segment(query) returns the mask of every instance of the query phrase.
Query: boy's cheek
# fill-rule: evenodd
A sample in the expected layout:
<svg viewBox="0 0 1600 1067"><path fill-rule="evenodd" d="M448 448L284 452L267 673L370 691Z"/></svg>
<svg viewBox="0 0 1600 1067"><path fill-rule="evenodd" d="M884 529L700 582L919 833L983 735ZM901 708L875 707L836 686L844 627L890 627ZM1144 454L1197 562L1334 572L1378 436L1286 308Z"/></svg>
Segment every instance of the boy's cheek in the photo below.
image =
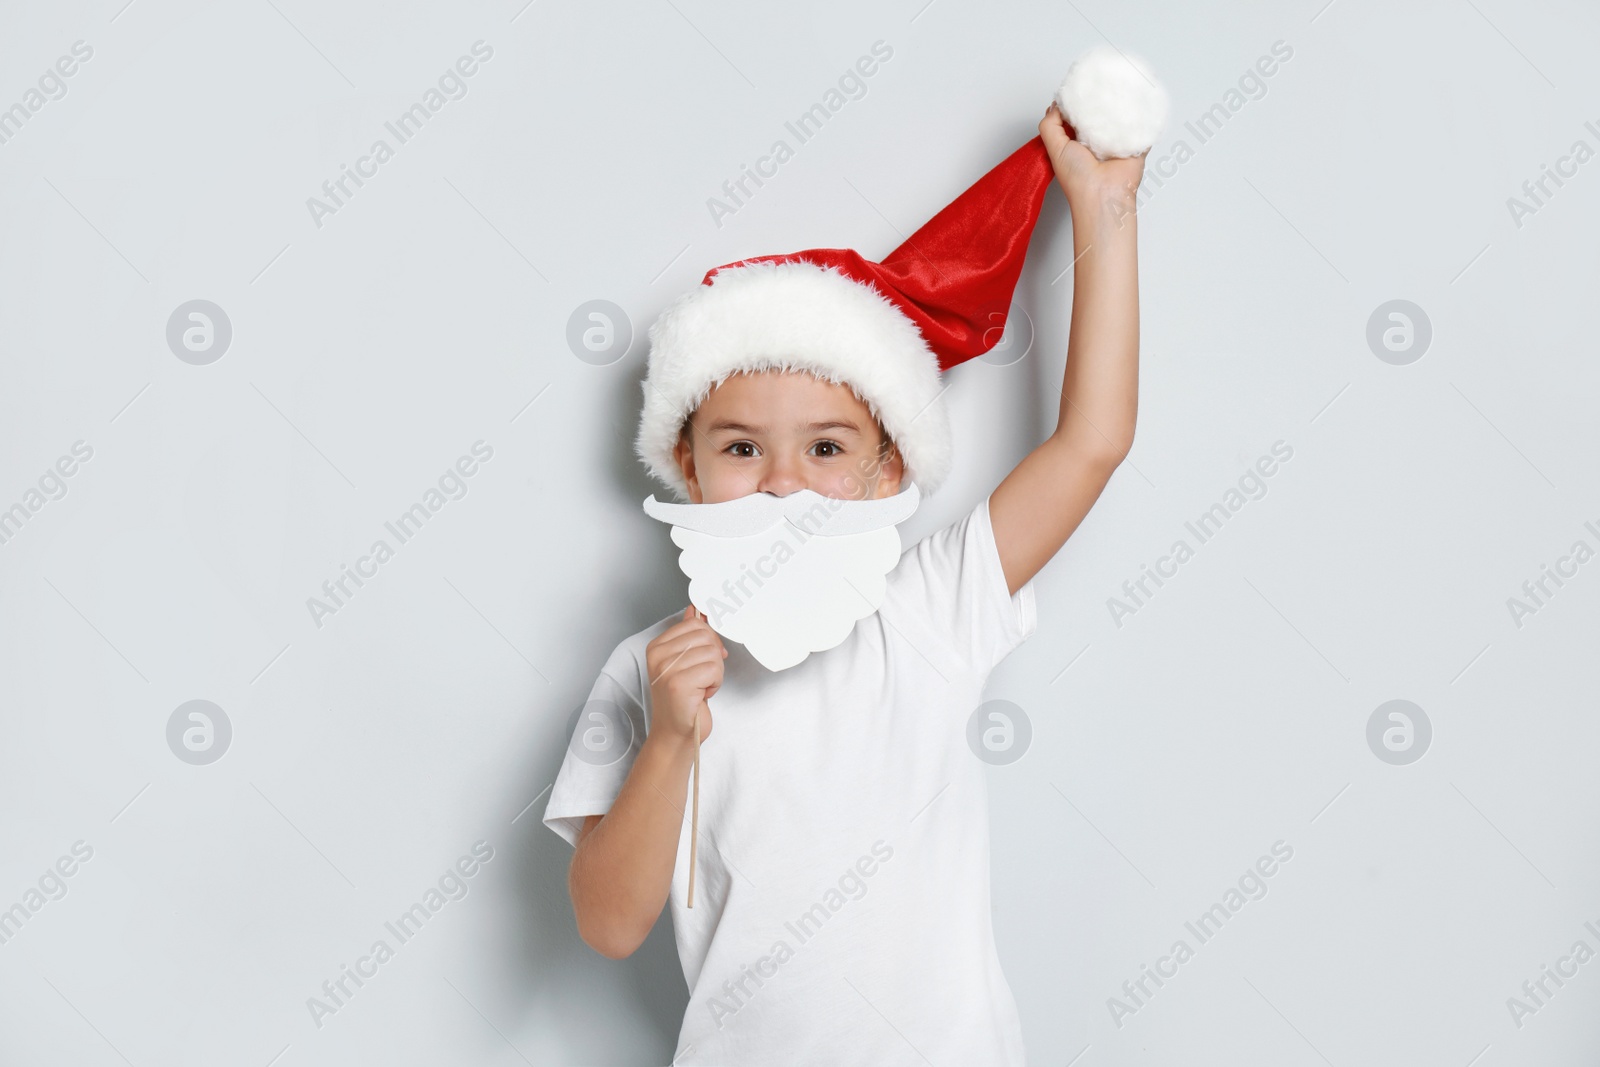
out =
<svg viewBox="0 0 1600 1067"><path fill-rule="evenodd" d="M870 496L868 482L852 470L836 480L836 484L830 486L830 490L822 495L853 500L865 499Z"/></svg>
<svg viewBox="0 0 1600 1067"><path fill-rule="evenodd" d="M696 464L696 474L704 503L715 503L735 499L755 491L752 483L756 480L752 473L731 471L726 463L715 459L705 465Z"/></svg>

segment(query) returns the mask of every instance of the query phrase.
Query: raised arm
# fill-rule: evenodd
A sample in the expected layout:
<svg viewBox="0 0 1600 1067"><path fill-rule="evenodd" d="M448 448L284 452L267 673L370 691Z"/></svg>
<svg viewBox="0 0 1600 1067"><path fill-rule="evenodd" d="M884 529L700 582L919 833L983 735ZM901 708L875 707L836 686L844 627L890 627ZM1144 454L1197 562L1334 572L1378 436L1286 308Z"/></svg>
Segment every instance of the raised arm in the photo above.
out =
<svg viewBox="0 0 1600 1067"><path fill-rule="evenodd" d="M1081 522L1132 445L1136 422L1139 332L1135 198L1145 158L1100 160L1073 138L1053 103L1038 127L1068 201L1072 221L1075 264L1070 336L1057 426L1051 436L1027 455L991 494L990 515L1002 567L1012 594L1026 584L1056 553Z"/></svg>

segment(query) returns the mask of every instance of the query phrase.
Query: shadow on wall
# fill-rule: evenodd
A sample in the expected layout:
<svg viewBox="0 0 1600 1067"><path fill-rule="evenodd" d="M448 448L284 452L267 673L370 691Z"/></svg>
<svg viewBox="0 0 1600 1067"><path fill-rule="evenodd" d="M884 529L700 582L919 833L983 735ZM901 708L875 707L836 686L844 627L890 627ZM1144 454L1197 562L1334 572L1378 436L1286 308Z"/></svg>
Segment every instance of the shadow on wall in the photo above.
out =
<svg viewBox="0 0 1600 1067"><path fill-rule="evenodd" d="M688 999L669 915L663 914L639 949L625 960L609 960L586 946L577 933L566 880L573 849L541 823L545 797L516 822L517 836L510 841L511 877L517 899L524 902L522 927L512 931L504 948L507 964L516 969L516 979L567 1062L662 1064L671 1060ZM564 715L550 717L550 746L556 757L539 759L525 781L553 782L566 746Z"/></svg>
<svg viewBox="0 0 1600 1067"><path fill-rule="evenodd" d="M1045 334L1046 327L1056 321L1069 324L1074 274L1052 275L1043 265L1049 263L1071 263L1074 245L1070 212L1058 185L1053 185L1043 204L1030 244L1026 263L1014 295L1013 306L1020 311L1033 310L1026 338L1032 347L1024 358L1027 375L1019 400L1023 448L1030 450L1050 436L1058 427L1062 377L1055 361L1058 353L1064 367L1067 330ZM1038 396L1052 398L1041 405L1031 400ZM1059 309L1053 314L1048 310L1053 304ZM1001 471L999 477L1003 478L1009 471Z"/></svg>
<svg viewBox="0 0 1600 1067"><path fill-rule="evenodd" d="M513 882L525 921L505 947L507 959L565 1062L669 1063L688 1001L670 916L664 912L641 947L628 959L612 961L589 949L577 933L566 881L573 849L541 823L547 793L517 820L510 850ZM659 537L623 565L593 576L593 603L614 606L576 624L596 634L583 663L575 663L534 710L544 725L523 777L536 790L554 781L567 747L570 712L582 703L607 657L619 642L687 604L687 581L677 566L677 550L666 537ZM640 330L628 358L598 372L614 375L607 426L595 427L596 444L609 443L604 474L610 484L595 487L595 497L622 497L652 533L661 529L638 505L647 495L676 500L672 492L654 482L634 454L647 343Z"/></svg>
<svg viewBox="0 0 1600 1067"><path fill-rule="evenodd" d="M623 620L616 632L606 630L597 636L592 665L579 673L581 689L567 705L564 714L581 704L606 657L624 638L673 613L682 613L688 602L687 579L678 566L678 550L659 523L645 515L641 504L648 495L664 501L678 501L676 493L653 479L633 450L643 404L642 383L645 376L648 341L636 322L632 349L623 361L600 372L613 374L607 405L609 413L606 429L595 428L595 445L609 443L604 473L609 484L594 487L595 497L621 498L624 513L632 512L646 549L593 577L592 603L614 605L599 621L608 627L617 619ZM660 309L652 306L648 311L652 323Z"/></svg>

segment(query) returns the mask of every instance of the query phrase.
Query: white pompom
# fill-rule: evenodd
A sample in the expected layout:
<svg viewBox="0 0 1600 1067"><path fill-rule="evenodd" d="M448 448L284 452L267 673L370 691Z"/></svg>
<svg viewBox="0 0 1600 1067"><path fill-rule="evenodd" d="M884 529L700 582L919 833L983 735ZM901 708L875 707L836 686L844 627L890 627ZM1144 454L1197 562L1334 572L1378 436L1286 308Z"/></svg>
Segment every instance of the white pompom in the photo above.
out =
<svg viewBox="0 0 1600 1067"><path fill-rule="evenodd" d="M1164 124L1168 109L1168 97L1145 62L1102 44L1085 53L1072 64L1056 94L1056 102L1079 139L1101 159L1137 156L1152 147Z"/></svg>

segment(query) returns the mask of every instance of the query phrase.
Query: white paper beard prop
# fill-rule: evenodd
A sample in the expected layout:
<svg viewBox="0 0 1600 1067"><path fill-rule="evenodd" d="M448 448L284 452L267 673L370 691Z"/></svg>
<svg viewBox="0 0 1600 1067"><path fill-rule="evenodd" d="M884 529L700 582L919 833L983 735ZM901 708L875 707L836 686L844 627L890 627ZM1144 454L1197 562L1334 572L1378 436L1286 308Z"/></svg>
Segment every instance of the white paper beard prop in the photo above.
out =
<svg viewBox="0 0 1600 1067"><path fill-rule="evenodd" d="M643 501L646 514L672 525L671 538L682 549L678 565L690 579L689 598L717 633L744 646L768 670L780 671L843 642L858 621L878 610L886 593L886 576L903 554L897 525L915 512L921 496L914 483L895 496L869 500L838 500L804 489L783 497L758 492L722 503L696 505L659 502L652 496Z"/></svg>

